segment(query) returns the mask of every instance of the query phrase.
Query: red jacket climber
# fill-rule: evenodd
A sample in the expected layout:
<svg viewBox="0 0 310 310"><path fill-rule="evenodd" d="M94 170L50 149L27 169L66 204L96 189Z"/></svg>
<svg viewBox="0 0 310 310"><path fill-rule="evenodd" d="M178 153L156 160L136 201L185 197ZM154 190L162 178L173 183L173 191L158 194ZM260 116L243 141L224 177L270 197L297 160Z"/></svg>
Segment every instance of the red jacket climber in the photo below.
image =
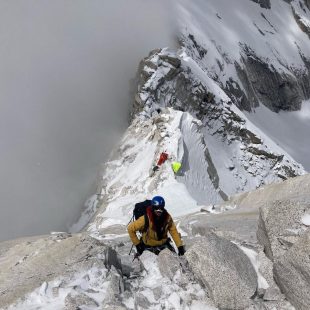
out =
<svg viewBox="0 0 310 310"><path fill-rule="evenodd" d="M168 154L164 152L163 151L160 155L159 159L157 163L157 166L159 166L163 164L168 158Z"/></svg>

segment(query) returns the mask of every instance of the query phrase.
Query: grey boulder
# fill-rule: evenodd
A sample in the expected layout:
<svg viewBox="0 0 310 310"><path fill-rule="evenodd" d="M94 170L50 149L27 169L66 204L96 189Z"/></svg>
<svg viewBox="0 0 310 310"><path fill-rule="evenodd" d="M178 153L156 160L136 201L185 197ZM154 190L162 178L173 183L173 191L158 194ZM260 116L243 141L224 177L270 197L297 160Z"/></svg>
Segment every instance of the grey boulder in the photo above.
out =
<svg viewBox="0 0 310 310"><path fill-rule="evenodd" d="M286 254L274 261L274 277L280 288L287 298L296 309L306 310L310 309L310 238L310 231L308 230L287 252Z"/></svg>
<svg viewBox="0 0 310 310"><path fill-rule="evenodd" d="M251 302L250 298L255 294L257 287L257 275L252 264L248 258L238 246L231 242L212 233L204 237L187 251L185 255L188 261L189 265L196 277L204 284L208 291L209 296L214 302L216 306L222 309L244 309L249 306Z"/></svg>
<svg viewBox="0 0 310 310"><path fill-rule="evenodd" d="M306 226L302 224L301 218L310 211L310 203L287 200L284 201L280 200L266 203L260 210L257 235L258 242L264 247L264 250L269 259L273 260L285 254L290 248L300 237L306 229Z"/></svg>
<svg viewBox="0 0 310 310"><path fill-rule="evenodd" d="M169 278L171 281L175 275L180 269L180 264L175 256L170 250L166 249L165 250L161 252L158 256L158 265L160 272L163 276Z"/></svg>
<svg viewBox="0 0 310 310"><path fill-rule="evenodd" d="M73 310L80 309L81 306L97 307L99 306L97 302L96 301L85 294L83 293L78 293L80 294L73 295L70 293L66 296L65 301L65 310Z"/></svg>

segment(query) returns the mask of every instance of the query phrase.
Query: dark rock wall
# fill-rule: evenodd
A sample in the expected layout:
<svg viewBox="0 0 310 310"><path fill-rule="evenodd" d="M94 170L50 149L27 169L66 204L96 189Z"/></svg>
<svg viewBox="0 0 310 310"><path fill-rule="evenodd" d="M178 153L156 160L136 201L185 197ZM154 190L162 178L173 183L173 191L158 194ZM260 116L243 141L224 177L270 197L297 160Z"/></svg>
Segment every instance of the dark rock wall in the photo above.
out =
<svg viewBox="0 0 310 310"><path fill-rule="evenodd" d="M259 4L262 8L269 9L271 8L271 5L270 0L250 0L252 1Z"/></svg>
<svg viewBox="0 0 310 310"><path fill-rule="evenodd" d="M309 80L307 85L303 85L306 87L301 87L300 82L293 74L281 73L274 68L274 67L258 57L253 52L246 48L242 57L242 61L244 65L243 69L238 69L239 77L248 90L248 99L249 103L244 107L241 108L248 110L248 106L256 106L258 101L262 102L266 106L271 110L275 112L282 110L295 111L300 109L302 100L306 98L307 93L310 88Z"/></svg>

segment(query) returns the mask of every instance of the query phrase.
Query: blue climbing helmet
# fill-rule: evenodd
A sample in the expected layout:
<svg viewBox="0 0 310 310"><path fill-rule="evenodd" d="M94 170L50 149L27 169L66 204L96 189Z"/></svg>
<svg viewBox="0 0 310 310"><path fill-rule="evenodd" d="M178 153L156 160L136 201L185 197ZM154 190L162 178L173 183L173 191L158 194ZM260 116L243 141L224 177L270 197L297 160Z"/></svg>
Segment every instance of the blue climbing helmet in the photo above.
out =
<svg viewBox="0 0 310 310"><path fill-rule="evenodd" d="M151 202L151 203L154 208L158 207L159 208L164 208L165 206L165 201L163 197L159 196L154 196Z"/></svg>

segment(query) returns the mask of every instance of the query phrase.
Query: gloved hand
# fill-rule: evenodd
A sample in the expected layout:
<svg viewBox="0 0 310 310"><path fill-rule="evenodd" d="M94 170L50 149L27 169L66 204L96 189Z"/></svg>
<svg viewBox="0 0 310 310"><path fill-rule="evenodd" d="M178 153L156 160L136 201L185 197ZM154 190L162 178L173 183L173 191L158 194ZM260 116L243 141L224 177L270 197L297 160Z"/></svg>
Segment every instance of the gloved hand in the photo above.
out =
<svg viewBox="0 0 310 310"><path fill-rule="evenodd" d="M179 256L183 256L185 253L185 251L184 246L179 246L178 249L178 254Z"/></svg>
<svg viewBox="0 0 310 310"><path fill-rule="evenodd" d="M159 168L156 164L156 166L154 166L152 170L154 171L152 172L155 172L160 169Z"/></svg>
<svg viewBox="0 0 310 310"><path fill-rule="evenodd" d="M145 249L145 244L141 241L138 245L136 245L137 252L140 256L142 254Z"/></svg>

